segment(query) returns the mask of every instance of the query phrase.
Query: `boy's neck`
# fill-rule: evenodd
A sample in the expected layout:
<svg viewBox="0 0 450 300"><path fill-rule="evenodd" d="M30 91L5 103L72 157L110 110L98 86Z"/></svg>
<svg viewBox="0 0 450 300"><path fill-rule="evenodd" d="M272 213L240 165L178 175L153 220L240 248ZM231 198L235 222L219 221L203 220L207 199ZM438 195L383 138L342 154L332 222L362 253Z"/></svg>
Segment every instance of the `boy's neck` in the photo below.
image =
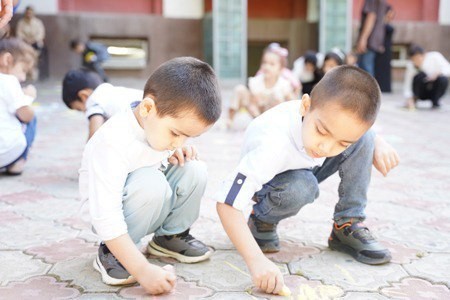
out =
<svg viewBox="0 0 450 300"><path fill-rule="evenodd" d="M144 128L143 123L139 114L139 105L137 106L133 109L133 113L138 123L141 128Z"/></svg>

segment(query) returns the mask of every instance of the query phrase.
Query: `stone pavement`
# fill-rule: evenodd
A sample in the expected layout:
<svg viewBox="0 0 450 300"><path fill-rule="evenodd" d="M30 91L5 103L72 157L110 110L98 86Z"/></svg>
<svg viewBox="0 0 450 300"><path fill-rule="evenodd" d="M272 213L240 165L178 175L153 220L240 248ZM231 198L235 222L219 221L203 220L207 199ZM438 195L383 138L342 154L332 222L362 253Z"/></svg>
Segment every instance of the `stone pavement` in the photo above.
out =
<svg viewBox="0 0 450 300"><path fill-rule="evenodd" d="M181 264L169 259L148 258L157 265L174 264L178 278L176 289L171 294L158 297L147 296L139 286L113 287L102 284L99 275L92 267L98 240L90 230L87 207L78 201L77 176L81 154L87 135L87 125L82 114L66 109L60 100L60 85L55 80L37 84L39 95L36 105L39 124L37 137L25 173L19 177L0 176L0 299L240 299L281 299L285 297L265 295L254 289L246 267L226 236L217 217L212 196L223 178L236 165L243 136L241 131L225 131L220 124L195 141L203 158L209 165L210 179L201 210L201 216L193 228L193 234L216 249L215 255L208 261L191 265ZM446 96L443 109L431 112L425 103L415 113L399 109L402 102L400 93L383 96L383 105L375 129L397 148L401 158L401 165L385 178L374 170L367 211L367 222L373 233L394 253L392 263L381 266L369 266L357 262L348 256L327 249L327 240L332 224L332 214L337 198L338 177L334 176L322 184L320 198L306 207L296 216L280 223L279 230L282 242L282 251L269 257L280 266L294 299L450 299L450 139L450 96ZM141 80L114 79L112 83L135 87L144 86ZM230 90L224 89L225 98L229 98Z"/></svg>

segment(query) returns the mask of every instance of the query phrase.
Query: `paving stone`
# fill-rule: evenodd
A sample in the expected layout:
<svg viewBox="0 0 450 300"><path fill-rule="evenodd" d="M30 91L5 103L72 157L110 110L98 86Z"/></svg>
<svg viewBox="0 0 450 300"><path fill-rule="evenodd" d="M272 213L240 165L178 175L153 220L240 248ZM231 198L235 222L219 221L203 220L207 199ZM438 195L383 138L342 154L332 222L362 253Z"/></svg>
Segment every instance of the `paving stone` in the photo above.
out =
<svg viewBox="0 0 450 300"><path fill-rule="evenodd" d="M311 280L320 280L326 284L339 286L346 290L359 291L376 291L380 285L385 285L391 281L396 281L408 274L397 264L388 264L376 266L370 266L358 262L349 256L335 251L324 251L319 254L289 264L289 268L292 274L302 275Z"/></svg>
<svg viewBox="0 0 450 300"><path fill-rule="evenodd" d="M2 210L0 208L0 226L5 226L3 225L18 223L18 222L26 220L26 218L21 215L16 213L17 212Z"/></svg>
<svg viewBox="0 0 450 300"><path fill-rule="evenodd" d="M392 258L391 263L404 264L408 264L412 262L413 260L417 260L424 254L421 250L412 248L409 247L401 244L395 243L388 241L381 241L381 243L387 247L390 251L392 255Z"/></svg>
<svg viewBox="0 0 450 300"><path fill-rule="evenodd" d="M80 203L76 201L72 200L58 198L50 198L37 202L25 202L20 205L13 206L14 211L30 219L37 220L52 220L66 218L72 215L79 209ZM56 208L60 208L64 206L64 209L54 209Z"/></svg>
<svg viewBox="0 0 450 300"><path fill-rule="evenodd" d="M450 253L432 253L427 255L421 259L403 267L412 275L430 280L432 282L436 282L443 283L450 287Z"/></svg>
<svg viewBox="0 0 450 300"><path fill-rule="evenodd" d="M211 258L210 260L195 264L176 264L175 266L177 275L182 277L188 281L198 281L200 286L206 286L212 288L217 291L234 291L241 292L252 286L252 282L247 268L244 261L236 251L217 251ZM279 265L282 273L287 274L288 272L286 265Z"/></svg>
<svg viewBox="0 0 450 300"><path fill-rule="evenodd" d="M247 300L251 299L255 300L264 299L268 299L266 298L256 297L253 295L248 294L250 293L230 292L217 292L219 293L215 293L212 297L209 297L204 299L213 300Z"/></svg>
<svg viewBox="0 0 450 300"><path fill-rule="evenodd" d="M301 243L289 241L280 241L281 250L276 253L270 253L266 254L266 257L270 258L272 261L280 263L287 263L297 261L302 258L303 258L320 253L320 250L314 247L305 246Z"/></svg>
<svg viewBox="0 0 450 300"><path fill-rule="evenodd" d="M198 239L217 250L227 250L236 249L232 243L229 239L216 215L216 220L208 219L210 218L201 217L194 223L192 227L191 234Z"/></svg>
<svg viewBox="0 0 450 300"><path fill-rule="evenodd" d="M391 299L376 293L362 292L349 292L343 297L335 298L338 300L384 300Z"/></svg>
<svg viewBox="0 0 450 300"><path fill-rule="evenodd" d="M285 285L288 286L292 294L289 298L292 299L333 299L340 296L344 294L344 291L339 287L332 285L324 285L319 281L313 280L309 280L303 277L299 276L292 275L284 276ZM260 297L264 297L268 299L286 299L286 296L273 295L269 295L253 287L252 294Z"/></svg>
<svg viewBox="0 0 450 300"><path fill-rule="evenodd" d="M94 243L90 243L80 239L69 239L53 243L46 246L34 247L26 249L26 253L42 259L48 263L54 263L69 260L74 258L83 257L89 257L93 254L97 253L98 247Z"/></svg>
<svg viewBox="0 0 450 300"><path fill-rule="evenodd" d="M20 299L73 299L80 295L80 291L74 288L68 287L68 282L58 282L55 278L48 276L38 276L29 279L23 282L12 282L6 286L0 288L0 299L9 299L13 300Z"/></svg>
<svg viewBox="0 0 450 300"><path fill-rule="evenodd" d="M170 293L158 296L157 298L163 300L191 299L203 299L213 294L213 290L208 288L199 286L194 282L187 282L180 278L177 278L176 286ZM119 295L127 299L154 299L155 297L150 295L140 286L134 286L132 287L128 287L121 289Z"/></svg>
<svg viewBox="0 0 450 300"><path fill-rule="evenodd" d="M29 190L27 190L18 192L10 193L3 195L0 197L0 201L3 201L9 204L17 206L25 203L34 202L38 202L40 203L47 200L55 198L50 194L46 193L40 191L27 189Z"/></svg>
<svg viewBox="0 0 450 300"><path fill-rule="evenodd" d="M411 247L425 251L434 252L450 252L450 232L444 232L430 228L422 226L416 226L412 224L411 225L397 226L387 230L384 234L385 237L391 240L401 242Z"/></svg>
<svg viewBox="0 0 450 300"><path fill-rule="evenodd" d="M393 283L391 287L383 288L381 291L382 294L392 298L403 299L425 300L434 299L439 300L443 300L450 299L450 292L449 288L444 285L440 284L433 284L429 282L419 278L406 278L397 283Z"/></svg>
<svg viewBox="0 0 450 300"><path fill-rule="evenodd" d="M92 264L96 254L91 255L55 263L49 272L49 274L53 274L65 281L70 281L74 284L82 288L86 293L101 292L101 293L108 292L116 292L121 288L118 287L107 285L102 282L100 273L94 269Z"/></svg>
<svg viewBox="0 0 450 300"><path fill-rule="evenodd" d="M25 249L34 246L39 246L56 241L71 238L76 238L77 232L66 227L56 225L51 221L22 220L24 221L17 222L0 227L0 236L3 238L0 242L0 249Z"/></svg>
<svg viewBox="0 0 450 300"><path fill-rule="evenodd" d="M123 298L114 293L83 293L81 296L76 298L77 299L82 300L80 299L91 300L102 300L119 299L123 299Z"/></svg>
<svg viewBox="0 0 450 300"><path fill-rule="evenodd" d="M50 268L50 265L44 263L40 260L36 259L29 255L26 255L19 251L0 251L0 264L1 268L0 277L0 285L4 286L5 285L12 281L22 281L27 279L33 276L45 274ZM0 299L2 299L1 295Z"/></svg>

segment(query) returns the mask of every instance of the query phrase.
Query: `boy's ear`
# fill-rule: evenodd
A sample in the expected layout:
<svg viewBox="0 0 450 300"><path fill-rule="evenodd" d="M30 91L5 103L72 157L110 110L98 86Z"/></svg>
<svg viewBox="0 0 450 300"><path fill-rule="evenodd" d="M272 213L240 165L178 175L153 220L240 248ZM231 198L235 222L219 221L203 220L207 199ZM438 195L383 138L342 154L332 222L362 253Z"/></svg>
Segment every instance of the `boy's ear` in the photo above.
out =
<svg viewBox="0 0 450 300"><path fill-rule="evenodd" d="M92 89L83 89L79 91L78 91L77 95L80 100L84 103L86 103L86 102L88 98L92 93Z"/></svg>
<svg viewBox="0 0 450 300"><path fill-rule="evenodd" d="M0 66L3 67L8 67L13 65L13 61L14 61L13 57L10 52L5 52L1 54L0 55Z"/></svg>
<svg viewBox="0 0 450 300"><path fill-rule="evenodd" d="M301 115L304 116L305 116L310 109L311 105L311 99L309 95L308 94L304 94L302 97L301 105L300 110Z"/></svg>
<svg viewBox="0 0 450 300"><path fill-rule="evenodd" d="M146 96L141 102L139 106L139 115L144 118L148 116L151 113L156 113L156 107L155 102L153 98L149 96Z"/></svg>

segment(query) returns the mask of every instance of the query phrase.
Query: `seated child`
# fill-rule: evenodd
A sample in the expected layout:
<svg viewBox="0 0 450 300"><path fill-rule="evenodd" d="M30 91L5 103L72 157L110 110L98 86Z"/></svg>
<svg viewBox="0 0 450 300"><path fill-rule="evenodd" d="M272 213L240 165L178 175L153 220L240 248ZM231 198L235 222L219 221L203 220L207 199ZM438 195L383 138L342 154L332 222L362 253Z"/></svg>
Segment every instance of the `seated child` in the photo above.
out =
<svg viewBox="0 0 450 300"><path fill-rule="evenodd" d="M116 87L108 83L104 83L97 73L83 69L69 71L64 77L62 87L62 97L64 102L69 108L84 112L89 121L89 137L90 139L97 129L108 119L116 113L128 108L131 103L142 100L143 90L121 87Z"/></svg>
<svg viewBox="0 0 450 300"><path fill-rule="evenodd" d="M267 47L264 51L261 63L261 73L249 78L248 87L239 84L235 89L235 96L230 102L229 114L230 124L231 124L237 111L245 107L252 117L256 117L268 109L287 100L295 99L294 89L290 81L282 76L282 71L285 67L287 63L287 49L279 47Z"/></svg>
<svg viewBox="0 0 450 300"><path fill-rule="evenodd" d="M310 94L313 88L320 80L323 76L321 69L323 63L324 57L322 53L317 53L313 51L307 51L305 54L296 60L293 65L293 74L300 80L302 88L301 93L302 95L306 93Z"/></svg>
<svg viewBox="0 0 450 300"><path fill-rule="evenodd" d="M252 122L246 132L240 163L217 194L217 211L228 236L244 259L250 271L254 284L265 292L279 294L285 284L280 269L264 256L262 252L277 252L280 248L276 227L281 220L296 215L303 206L314 201L319 195L318 184L338 170L341 178L339 189L339 201L335 209L334 224L329 241L330 248L351 254L359 261L370 264L381 264L391 260L390 252L373 238L362 222L365 217L364 210L367 200L367 192L374 155L374 135L368 131L375 121L380 105L380 92L376 81L367 73L356 67L342 66L329 71L314 88L310 96L306 94L301 99L283 103L261 115ZM399 160L395 151L388 151L387 155L382 158L385 172L396 166ZM245 219L250 214L247 224Z"/></svg>
<svg viewBox="0 0 450 300"><path fill-rule="evenodd" d="M93 264L95 269L101 273L103 283L114 285L128 284L137 281L149 294L169 293L175 283L175 276L167 269L149 263L136 245L144 236L155 233L148 247L150 253L158 256L173 257L181 262L192 263L204 260L210 257L212 250L189 234L189 229L199 215L200 202L206 186L206 165L196 159L197 155L195 148L183 145L188 138L199 136L208 130L220 117L221 109L220 91L215 74L209 65L194 58L183 57L173 59L163 64L152 73L145 86L142 101L134 108L117 113L105 123L87 143L84 150L79 180L81 198L89 200L91 217L94 230L103 242L99 245L98 255ZM166 168L163 164L168 158L171 164Z"/></svg>
<svg viewBox="0 0 450 300"><path fill-rule="evenodd" d="M20 83L25 81L27 72L31 70L36 59L36 55L33 48L18 38L0 39L0 169L6 169L6 172L11 175L18 175L22 173L26 162L29 150L34 140L36 129L36 120L34 112L30 105L36 96L36 90L31 84L22 90Z"/></svg>

